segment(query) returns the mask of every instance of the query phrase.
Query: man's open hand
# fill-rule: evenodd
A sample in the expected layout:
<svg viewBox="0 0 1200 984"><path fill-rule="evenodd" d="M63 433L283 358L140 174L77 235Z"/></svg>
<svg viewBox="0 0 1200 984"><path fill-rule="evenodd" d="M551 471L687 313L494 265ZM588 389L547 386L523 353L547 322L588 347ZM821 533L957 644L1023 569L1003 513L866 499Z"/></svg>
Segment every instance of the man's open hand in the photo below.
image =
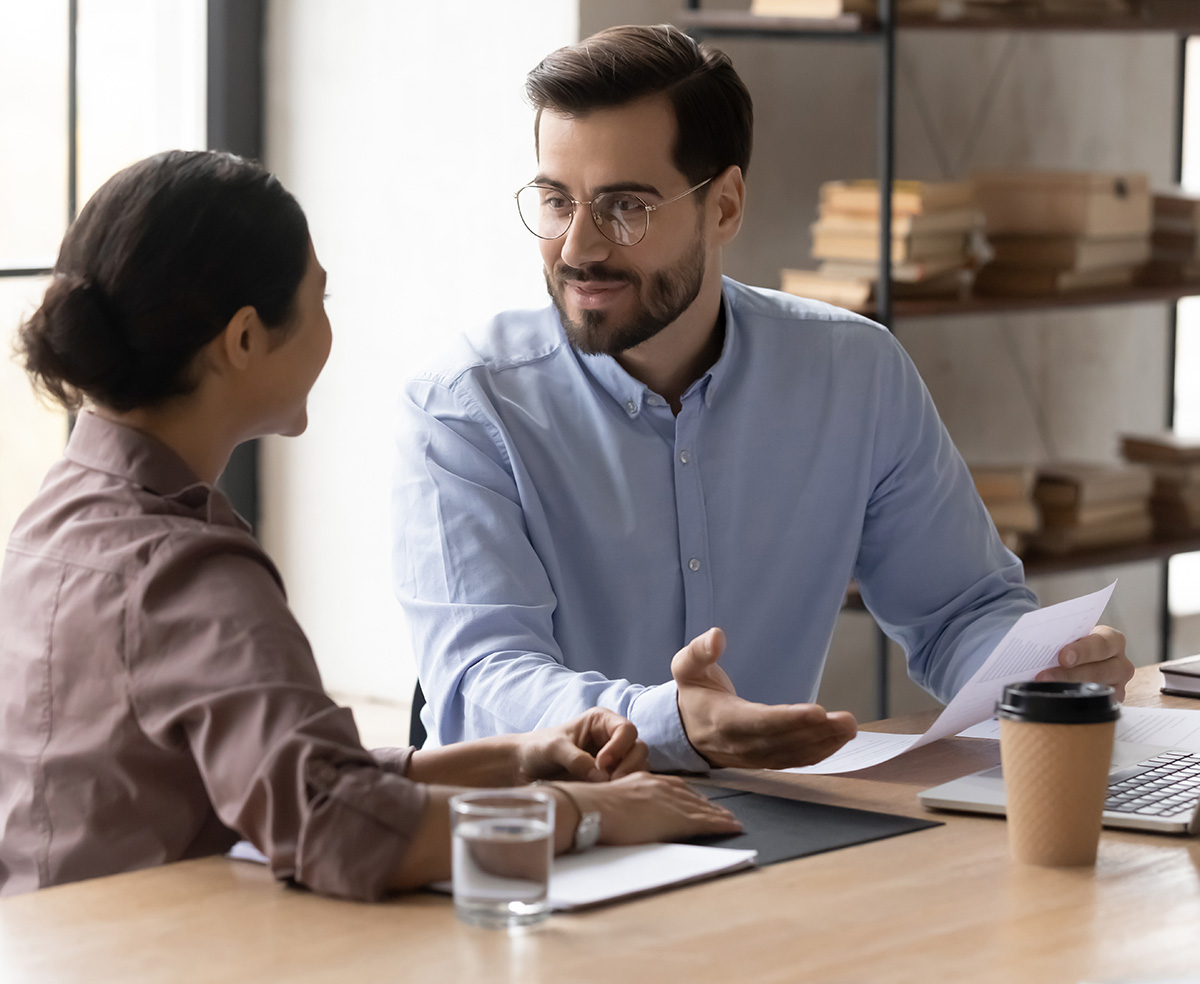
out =
<svg viewBox="0 0 1200 984"><path fill-rule="evenodd" d="M811 765L829 756L857 733L856 720L848 712L829 713L816 704L769 705L754 703L738 697L729 676L716 664L725 646L725 636L719 628L714 628L693 640L672 658L671 671L676 684L679 711L689 742L714 767L781 768Z"/></svg>

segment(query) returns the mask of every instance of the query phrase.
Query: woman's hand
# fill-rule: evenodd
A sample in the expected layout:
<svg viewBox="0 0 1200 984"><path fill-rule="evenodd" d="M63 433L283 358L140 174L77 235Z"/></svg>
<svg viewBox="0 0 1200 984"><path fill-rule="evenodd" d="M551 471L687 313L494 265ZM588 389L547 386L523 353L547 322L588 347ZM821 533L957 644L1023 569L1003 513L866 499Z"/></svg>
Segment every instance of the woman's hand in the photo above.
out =
<svg viewBox="0 0 1200 984"><path fill-rule="evenodd" d="M606 708L593 708L566 724L537 730L523 735L512 736L516 743L518 782L525 783L540 779L571 779L587 782L602 782L623 777L647 768L648 750L644 742L638 740L636 727L623 717Z"/></svg>
<svg viewBox="0 0 1200 984"><path fill-rule="evenodd" d="M601 812L600 843L622 845L672 840L709 834L734 834L742 831L742 825L729 811L695 792L680 777L657 775L641 772L601 785L576 783L566 784L582 810Z"/></svg>

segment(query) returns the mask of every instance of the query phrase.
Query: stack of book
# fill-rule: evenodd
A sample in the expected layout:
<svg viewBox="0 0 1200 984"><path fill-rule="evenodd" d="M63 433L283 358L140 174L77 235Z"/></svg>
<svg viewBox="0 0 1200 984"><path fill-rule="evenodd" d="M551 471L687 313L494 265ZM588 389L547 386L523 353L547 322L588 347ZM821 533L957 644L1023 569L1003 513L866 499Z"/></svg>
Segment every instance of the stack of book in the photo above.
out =
<svg viewBox="0 0 1200 984"><path fill-rule="evenodd" d="M841 16L845 14L859 14L872 15L878 12L878 0L751 0L751 13L761 16L793 17L802 18L828 18Z"/></svg>
<svg viewBox="0 0 1200 984"><path fill-rule="evenodd" d="M984 465L974 464L970 469L976 488L1004 543L1012 551L1019 554L1024 550L1027 538L1039 530L1039 514L1033 495L1037 467L1031 464L1001 465Z"/></svg>
<svg viewBox="0 0 1200 984"><path fill-rule="evenodd" d="M1200 655L1195 655L1160 663L1158 667L1163 677L1163 683L1160 689L1164 693L1186 696L1200 696Z"/></svg>
<svg viewBox="0 0 1200 984"><path fill-rule="evenodd" d="M895 11L900 14L932 16L944 19L990 19L1008 17L1036 18L1045 16L1058 17L1100 17L1130 14L1132 0L895 0ZM831 18L846 14L875 15L878 10L878 0L752 0L751 12L757 15L808 18ZM1175 0L1175 2L1194 2L1194 0Z"/></svg>
<svg viewBox="0 0 1200 984"><path fill-rule="evenodd" d="M893 294L897 297L955 296L964 291L967 281L972 234L981 226L981 218L973 203L972 188L969 182L896 181L893 187L891 243ZM782 290L859 310L869 307L873 301L880 257L879 184L873 180L827 182L821 186L818 221L812 225L812 256L821 261L819 270L781 270Z"/></svg>
<svg viewBox="0 0 1200 984"><path fill-rule="evenodd" d="M1200 438L1185 438L1171 432L1154 434L1128 434L1121 437L1121 450L1126 459L1150 467L1155 478L1151 507L1157 533L1164 537L1188 536L1200 532Z"/></svg>
<svg viewBox="0 0 1200 984"><path fill-rule="evenodd" d="M1041 529L1029 539L1029 546L1036 551L1053 554L1064 554L1076 551L1143 541L1150 538L1155 527L1149 507L1154 478L1149 470L1137 464L1062 463L1040 465L1033 495L1040 511Z"/></svg>
<svg viewBox="0 0 1200 984"><path fill-rule="evenodd" d="M1153 199L1153 219L1150 261L1144 269L1142 277L1143 282L1154 285L1169 285L1200 281L1200 199L1174 192L1154 194Z"/></svg>
<svg viewBox="0 0 1200 984"><path fill-rule="evenodd" d="M994 256L976 277L975 289L978 294L1039 296L1078 290L1130 286L1150 256L1151 202L1146 174L1018 170L982 173L975 176L975 197L986 218L986 232Z"/></svg>

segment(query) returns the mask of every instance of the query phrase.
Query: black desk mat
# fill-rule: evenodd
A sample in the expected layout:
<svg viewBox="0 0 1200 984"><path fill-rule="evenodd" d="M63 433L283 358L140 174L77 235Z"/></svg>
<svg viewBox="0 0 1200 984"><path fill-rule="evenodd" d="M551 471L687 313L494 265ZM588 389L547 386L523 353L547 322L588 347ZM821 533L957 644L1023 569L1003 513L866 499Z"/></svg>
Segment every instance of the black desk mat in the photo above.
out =
<svg viewBox="0 0 1200 984"><path fill-rule="evenodd" d="M694 789L732 812L743 824L743 832L735 835L706 836L689 839L683 842L740 849L758 850L757 864L761 866L943 825L942 822L815 803L731 789L694 785Z"/></svg>

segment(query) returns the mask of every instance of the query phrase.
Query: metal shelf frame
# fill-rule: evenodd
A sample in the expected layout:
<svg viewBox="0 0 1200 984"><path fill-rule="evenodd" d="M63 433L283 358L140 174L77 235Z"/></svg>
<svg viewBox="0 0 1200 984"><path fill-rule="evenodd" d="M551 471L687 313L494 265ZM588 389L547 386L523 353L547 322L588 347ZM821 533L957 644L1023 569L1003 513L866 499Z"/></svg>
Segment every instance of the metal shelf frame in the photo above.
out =
<svg viewBox="0 0 1200 984"><path fill-rule="evenodd" d="M1154 20L1139 15L1099 21L1080 17L940 20L929 17L896 16L895 0L879 0L876 17L848 14L825 20L760 16L742 11L703 11L700 0L688 0L678 23L694 37L729 37L812 42L873 43L880 47L877 101L877 169L880 193L880 243L891 242L891 201L895 167L896 39L898 31L1013 31L1107 33L1165 32L1177 35L1174 177L1177 183L1182 179L1184 96L1188 36L1200 33L1200 8L1194 17ZM1200 285L1103 291L1047 298L972 298L965 300L892 302L890 249L880 247L877 301L869 316L894 332L896 319L1016 312L1096 305L1175 301L1200 292ZM1111 563L1116 564L1161 560L1160 660L1170 658L1172 621L1169 603L1169 558L1175 554L1200 550L1200 538L1181 541L1168 541L1065 558L1031 558L1026 570L1029 576L1065 573ZM889 715L889 640L877 626L875 714L881 719ZM1166 428L1174 424L1177 304L1171 304L1168 328Z"/></svg>

